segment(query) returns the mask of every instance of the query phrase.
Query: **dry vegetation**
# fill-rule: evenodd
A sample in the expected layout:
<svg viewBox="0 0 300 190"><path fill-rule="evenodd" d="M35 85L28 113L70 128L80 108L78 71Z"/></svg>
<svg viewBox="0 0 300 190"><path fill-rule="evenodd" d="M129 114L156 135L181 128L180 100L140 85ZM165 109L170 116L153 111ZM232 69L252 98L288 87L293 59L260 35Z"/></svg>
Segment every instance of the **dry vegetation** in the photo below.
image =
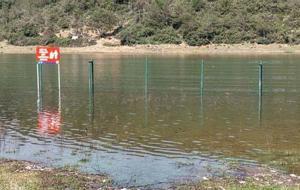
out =
<svg viewBox="0 0 300 190"><path fill-rule="evenodd" d="M178 44L183 43L193 46L212 44L235 44L245 42L263 44L277 43L284 44L300 44L300 0L178 0L53 0L0 0L0 41L4 39L8 40L10 44L19 45L56 44L62 46L85 46L95 44L97 39L117 37L123 45L144 44Z"/></svg>
<svg viewBox="0 0 300 190"><path fill-rule="evenodd" d="M48 189L59 190L72 189L77 190L82 189L86 190L93 189L101 189L99 188L109 189L111 186L111 181L107 177L100 175L96 175L82 174L71 168L55 169L43 167L32 163L16 161L0 160L0 190L35 190Z"/></svg>

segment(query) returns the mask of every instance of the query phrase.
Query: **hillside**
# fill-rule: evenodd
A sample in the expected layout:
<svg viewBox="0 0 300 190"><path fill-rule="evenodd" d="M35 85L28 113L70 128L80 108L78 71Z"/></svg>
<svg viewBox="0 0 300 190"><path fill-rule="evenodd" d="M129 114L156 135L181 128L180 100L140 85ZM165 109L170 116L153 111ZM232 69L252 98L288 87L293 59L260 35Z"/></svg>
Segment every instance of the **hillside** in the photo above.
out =
<svg viewBox="0 0 300 190"><path fill-rule="evenodd" d="M14 45L41 45L56 44L62 46L85 46L95 44L98 38L117 38L121 45L146 44L175 44L186 43L193 46L212 44L236 44L246 42L262 44L279 43L300 44L300 0L294 0L172 0L0 0L0 41L5 40ZM107 44L114 45L119 43Z"/></svg>

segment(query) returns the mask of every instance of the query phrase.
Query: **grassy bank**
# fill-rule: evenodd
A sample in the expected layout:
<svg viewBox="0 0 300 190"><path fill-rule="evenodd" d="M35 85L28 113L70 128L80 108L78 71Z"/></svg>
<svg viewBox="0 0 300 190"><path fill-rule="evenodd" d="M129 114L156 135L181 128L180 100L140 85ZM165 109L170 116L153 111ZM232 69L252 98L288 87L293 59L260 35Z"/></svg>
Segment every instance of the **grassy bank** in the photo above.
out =
<svg viewBox="0 0 300 190"><path fill-rule="evenodd" d="M116 189L121 189L123 188L114 187L111 180L107 176L86 174L78 172L74 169L66 168L56 169L43 167L33 163L20 161L0 160L0 190L15 190L19 189L30 190L48 189L59 190L81 190ZM300 190L300 177L292 174L289 175L265 166L256 166L254 167L235 164L232 166L238 174L234 177L222 176L212 178L206 177L199 182L187 182L184 184L177 184L170 188L171 189L183 190L198 189L219 189L221 190L226 189L233 190L242 189L246 190L255 189L263 190L267 189L282 190ZM148 187L147 189L152 189Z"/></svg>
<svg viewBox="0 0 300 190"><path fill-rule="evenodd" d="M33 163L17 161L2 160L0 163L0 190L32 190L51 189L55 190L76 189L109 189L111 186L111 182L108 177L100 175L93 175L80 173L73 169L68 168L58 169L47 168L33 164Z"/></svg>
<svg viewBox="0 0 300 190"><path fill-rule="evenodd" d="M237 174L233 175L224 174L224 176L221 176L209 178L204 177L201 182L189 183L183 185L179 185L174 188L180 190L200 189L211 190L209 189L224 190L253 190L251 189L260 190L300 190L300 176L293 174L288 174L265 165L244 165L240 163L233 162L231 165L231 169Z"/></svg>
<svg viewBox="0 0 300 190"><path fill-rule="evenodd" d="M214 179L206 181L199 183L192 184L179 186L175 189L180 190L192 190L190 189L200 190L204 189L205 190L211 190L209 189L216 190L299 190L300 188L299 186L295 185L287 185L283 184L279 185L264 183L266 184L263 184L255 180L251 179L249 179L245 181L239 181L235 179L228 178L224 178L222 179Z"/></svg>

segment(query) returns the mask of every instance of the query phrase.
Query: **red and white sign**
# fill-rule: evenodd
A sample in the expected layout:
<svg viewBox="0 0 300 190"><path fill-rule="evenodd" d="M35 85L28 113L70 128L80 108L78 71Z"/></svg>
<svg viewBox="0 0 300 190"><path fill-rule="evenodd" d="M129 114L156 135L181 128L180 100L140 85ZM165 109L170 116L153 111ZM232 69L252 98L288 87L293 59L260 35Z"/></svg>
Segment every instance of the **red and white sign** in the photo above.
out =
<svg viewBox="0 0 300 190"><path fill-rule="evenodd" d="M60 51L59 47L46 47L40 46L36 48L36 60L37 60L39 64L59 64L60 60Z"/></svg>

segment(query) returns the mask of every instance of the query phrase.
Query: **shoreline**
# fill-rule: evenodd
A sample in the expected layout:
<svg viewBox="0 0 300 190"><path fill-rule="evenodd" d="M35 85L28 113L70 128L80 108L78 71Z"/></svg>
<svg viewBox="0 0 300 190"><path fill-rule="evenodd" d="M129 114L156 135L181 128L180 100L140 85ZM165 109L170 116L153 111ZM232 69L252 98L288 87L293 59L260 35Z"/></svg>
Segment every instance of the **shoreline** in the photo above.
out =
<svg viewBox="0 0 300 190"><path fill-rule="evenodd" d="M40 163L25 161L6 159L0 158L0 189L14 190L21 189L27 190L40 189L112 189L113 185L111 180L108 176L99 174L97 175L93 174L89 174L78 171L76 168L68 167L59 168L47 167Z"/></svg>
<svg viewBox="0 0 300 190"><path fill-rule="evenodd" d="M34 162L5 159L0 159L0 189L48 189L49 186L52 189L111 189L119 190L128 189L157 189L146 186L144 187L132 187L128 184L129 187L121 187L114 183L112 179L108 176L99 174L90 174L81 172L71 166L60 168L45 167L43 164ZM237 172L237 174L233 175L224 174L223 176L218 176L204 177L200 180L194 181L176 182L172 183L169 189L182 189L186 190L191 189L258 189L295 190L300 188L300 176L293 174L288 174L265 165L251 166L233 162L230 168Z"/></svg>
<svg viewBox="0 0 300 190"><path fill-rule="evenodd" d="M84 47L64 47L60 49L63 54L85 54L90 53L92 54L97 53L124 54L141 55L145 54L164 55L227 55L300 55L300 45L274 44L267 45L251 44L234 44L230 45L224 44L215 44L204 46L200 46L194 47L183 44L179 45L165 45L167 44L159 45L146 45L124 46L106 46L98 42L96 45ZM5 40L0 43L0 54L35 54L35 46L17 46L9 45Z"/></svg>

